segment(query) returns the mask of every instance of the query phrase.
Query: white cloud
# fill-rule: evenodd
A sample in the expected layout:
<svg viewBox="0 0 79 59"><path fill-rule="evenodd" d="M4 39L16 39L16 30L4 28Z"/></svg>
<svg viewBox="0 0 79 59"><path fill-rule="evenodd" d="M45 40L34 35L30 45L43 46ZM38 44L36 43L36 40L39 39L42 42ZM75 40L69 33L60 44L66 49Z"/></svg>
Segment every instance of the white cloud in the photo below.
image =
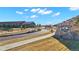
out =
<svg viewBox="0 0 79 59"><path fill-rule="evenodd" d="M43 14L41 15L45 14L49 14L53 12L51 10L47 10L47 8L42 9L40 8L35 8L37 9L32 9L31 12L35 12L39 14Z"/></svg>
<svg viewBox="0 0 79 59"><path fill-rule="evenodd" d="M50 10L46 11L45 11L41 14L49 14L53 12Z"/></svg>
<svg viewBox="0 0 79 59"><path fill-rule="evenodd" d="M17 14L22 14L24 13L20 11L16 11Z"/></svg>
<svg viewBox="0 0 79 59"><path fill-rule="evenodd" d="M56 12L58 13L54 13L53 16L59 16L60 14L60 12Z"/></svg>
<svg viewBox="0 0 79 59"><path fill-rule="evenodd" d="M72 11L79 10L79 7L70 7L69 9Z"/></svg>
<svg viewBox="0 0 79 59"><path fill-rule="evenodd" d="M41 9L37 12L41 14L45 12L46 8L45 9Z"/></svg>
<svg viewBox="0 0 79 59"><path fill-rule="evenodd" d="M44 14L51 14L53 12L51 10L47 10L47 8L43 9L42 9L38 11L38 13L43 15Z"/></svg>
<svg viewBox="0 0 79 59"><path fill-rule="evenodd" d="M24 9L24 11L28 11L28 9Z"/></svg>
<svg viewBox="0 0 79 59"><path fill-rule="evenodd" d="M37 12L41 9L39 8L35 8L37 9L32 9L31 12Z"/></svg>
<svg viewBox="0 0 79 59"><path fill-rule="evenodd" d="M37 18L39 16L33 15L29 18Z"/></svg>

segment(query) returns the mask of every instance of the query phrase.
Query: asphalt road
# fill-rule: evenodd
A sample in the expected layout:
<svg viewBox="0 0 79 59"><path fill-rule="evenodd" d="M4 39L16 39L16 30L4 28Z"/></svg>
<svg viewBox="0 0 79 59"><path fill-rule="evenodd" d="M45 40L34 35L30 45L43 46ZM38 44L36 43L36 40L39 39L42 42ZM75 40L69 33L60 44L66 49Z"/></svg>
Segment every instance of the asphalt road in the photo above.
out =
<svg viewBox="0 0 79 59"><path fill-rule="evenodd" d="M35 38L33 38L31 39L18 42L9 44L2 46L0 46L0 50L3 51L13 48L26 44L34 42L40 40L53 36L55 33L50 33L52 34L47 34L47 35Z"/></svg>
<svg viewBox="0 0 79 59"><path fill-rule="evenodd" d="M26 37L27 35L27 37L31 35L38 35L44 32L47 32L47 30L42 30L42 31L30 33L25 33L27 34L23 33L25 34L15 35L10 36L0 37L0 43L2 41L14 39L19 38Z"/></svg>

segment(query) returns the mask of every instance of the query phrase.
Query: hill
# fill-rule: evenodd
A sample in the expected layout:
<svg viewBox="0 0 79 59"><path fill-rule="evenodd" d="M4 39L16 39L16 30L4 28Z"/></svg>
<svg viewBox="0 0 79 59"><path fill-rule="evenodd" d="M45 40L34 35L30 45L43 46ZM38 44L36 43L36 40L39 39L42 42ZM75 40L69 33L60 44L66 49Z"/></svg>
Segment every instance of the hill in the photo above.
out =
<svg viewBox="0 0 79 59"><path fill-rule="evenodd" d="M57 24L57 30L55 36L55 37L59 39L59 41L69 48L71 50L78 51L79 49L79 15L77 16L76 16L63 22L59 24Z"/></svg>

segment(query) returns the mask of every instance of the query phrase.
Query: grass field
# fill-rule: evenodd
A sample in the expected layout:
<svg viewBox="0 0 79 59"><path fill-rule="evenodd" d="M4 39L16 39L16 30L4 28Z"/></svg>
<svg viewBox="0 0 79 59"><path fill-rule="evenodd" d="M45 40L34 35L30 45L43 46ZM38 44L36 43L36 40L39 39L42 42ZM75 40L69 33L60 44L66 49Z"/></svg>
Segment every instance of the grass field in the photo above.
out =
<svg viewBox="0 0 79 59"><path fill-rule="evenodd" d="M20 31L16 31L10 32L0 33L0 37L4 36L9 35L19 34L27 32L26 30L22 30Z"/></svg>
<svg viewBox="0 0 79 59"><path fill-rule="evenodd" d="M0 42L0 46L2 46L8 44L17 42L25 40L30 39L37 37L39 37L45 35L50 34L50 32L42 32L41 34L33 35L26 36L21 38L12 39L3 41Z"/></svg>
<svg viewBox="0 0 79 59"><path fill-rule="evenodd" d="M69 50L66 46L61 43L56 39L52 37L49 38L37 41L32 43L26 44L25 45L14 48L7 50L10 51L69 51Z"/></svg>

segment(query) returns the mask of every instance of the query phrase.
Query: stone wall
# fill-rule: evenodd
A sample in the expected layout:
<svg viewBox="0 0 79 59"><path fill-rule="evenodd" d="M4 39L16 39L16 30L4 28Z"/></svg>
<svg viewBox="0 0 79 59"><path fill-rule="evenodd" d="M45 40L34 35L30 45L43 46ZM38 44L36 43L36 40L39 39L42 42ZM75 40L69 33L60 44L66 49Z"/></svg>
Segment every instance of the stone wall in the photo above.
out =
<svg viewBox="0 0 79 59"><path fill-rule="evenodd" d="M60 33L59 31L55 33L55 37L60 39L63 40L69 40L73 39L74 40L79 40L79 33L73 32L63 33L63 35L61 31Z"/></svg>
<svg viewBox="0 0 79 59"><path fill-rule="evenodd" d="M69 25L66 24L64 25L58 26L55 34L55 37L60 39L67 40L71 39L78 40L79 40L79 25L76 26L68 24ZM66 25L66 26L70 26L69 30L66 32L65 32L60 29L64 28L62 27Z"/></svg>

